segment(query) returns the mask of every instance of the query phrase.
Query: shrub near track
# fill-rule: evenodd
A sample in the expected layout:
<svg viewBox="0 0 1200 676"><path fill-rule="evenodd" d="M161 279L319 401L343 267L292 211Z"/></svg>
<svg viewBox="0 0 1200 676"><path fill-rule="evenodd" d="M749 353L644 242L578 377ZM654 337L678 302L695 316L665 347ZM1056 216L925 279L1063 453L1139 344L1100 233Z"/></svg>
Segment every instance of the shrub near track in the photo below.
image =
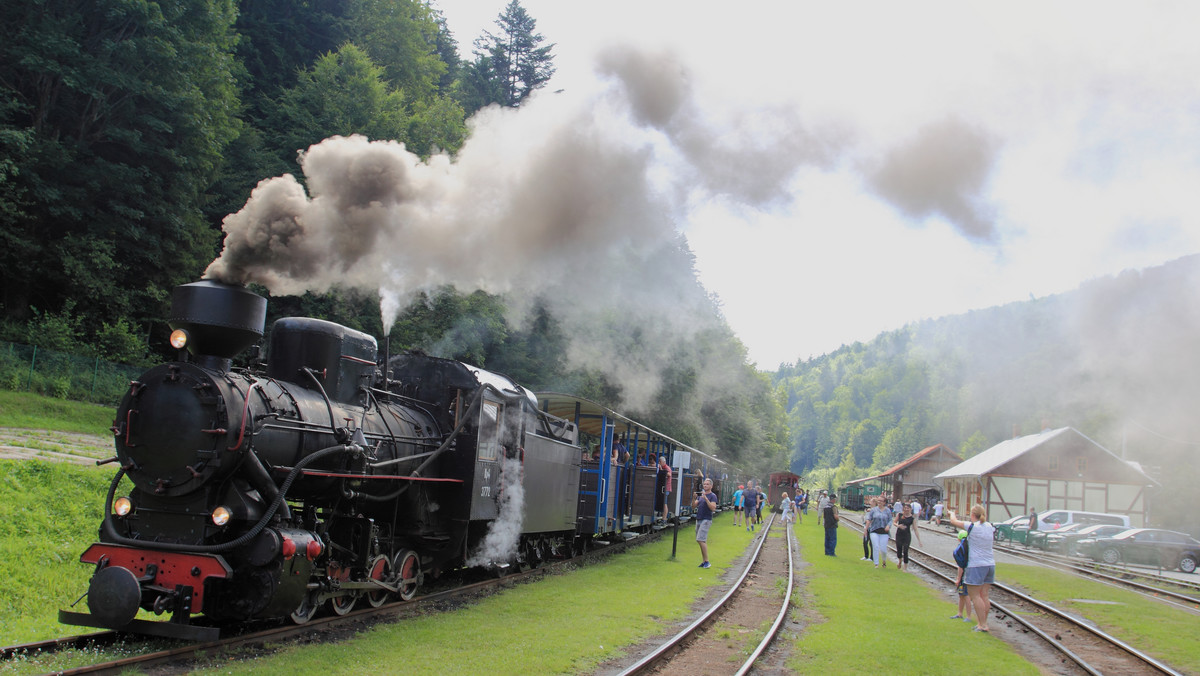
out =
<svg viewBox="0 0 1200 676"><path fill-rule="evenodd" d="M883 570L859 559L862 555L861 537L846 528L840 529L836 558L824 556L824 529L812 518L795 527L802 557L809 565L800 569L804 589L800 603L808 606L806 625L795 644L789 667L798 674L839 674L850 673L990 675L999 674L1038 674L1038 669L997 638L971 631L974 624L948 618L955 613L957 600L948 590L935 590L910 573L900 571L892 564Z"/></svg>
<svg viewBox="0 0 1200 676"><path fill-rule="evenodd" d="M1175 668L1188 673L1200 673L1200 642L1196 642L1196 630L1200 623L1196 614L1149 599L1132 591L1088 580L1056 570L1039 566L1006 565L1007 582L1049 602L1059 609L1091 620L1101 629L1163 661Z"/></svg>
<svg viewBox="0 0 1200 676"><path fill-rule="evenodd" d="M593 671L601 662L626 655L631 647L650 637L674 634L691 611L694 601L719 582L721 576L746 549L752 534L731 525L731 512L717 516L709 536L710 569L697 569L700 558L691 526L680 527L677 558L670 559L672 534L667 530L661 539L616 555L596 564L508 589L468 607L379 626L343 643L289 648L245 662L222 664L205 673L215 674L241 673L294 675L299 664L306 673L339 674L388 673L423 674L575 674Z"/></svg>
<svg viewBox="0 0 1200 676"><path fill-rule="evenodd" d="M78 628L57 624L57 611L73 602L86 590L92 568L79 562L80 553L96 539L103 508L103 501L113 474L112 467L101 468L35 460L0 460L0 600L0 644L8 645L80 633Z"/></svg>

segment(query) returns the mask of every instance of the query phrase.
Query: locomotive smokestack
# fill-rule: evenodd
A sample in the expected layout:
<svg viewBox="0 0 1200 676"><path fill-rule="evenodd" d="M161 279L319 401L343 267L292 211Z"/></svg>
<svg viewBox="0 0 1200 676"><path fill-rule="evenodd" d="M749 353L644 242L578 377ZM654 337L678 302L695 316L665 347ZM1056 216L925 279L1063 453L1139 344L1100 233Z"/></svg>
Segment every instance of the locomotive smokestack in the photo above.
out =
<svg viewBox="0 0 1200 676"><path fill-rule="evenodd" d="M201 358L210 357L220 361L212 366L223 366L225 371L233 357L262 338L264 331L266 311L266 299L240 286L230 285L208 280L177 286L173 292L169 325L174 330L181 329L187 332L186 347L191 354Z"/></svg>

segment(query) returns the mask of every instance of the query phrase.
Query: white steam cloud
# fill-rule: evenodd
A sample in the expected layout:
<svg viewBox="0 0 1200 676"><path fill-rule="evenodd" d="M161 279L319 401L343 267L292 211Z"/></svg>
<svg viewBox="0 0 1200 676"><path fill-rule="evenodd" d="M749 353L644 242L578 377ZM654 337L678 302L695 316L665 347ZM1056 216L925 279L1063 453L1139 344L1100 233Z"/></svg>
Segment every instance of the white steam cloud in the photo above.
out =
<svg viewBox="0 0 1200 676"><path fill-rule="evenodd" d="M499 504L497 518L490 523L488 531L478 549L466 561L467 566L506 564L514 561L518 553L518 548L523 524L525 495L522 480L522 468L520 459L503 457L501 463Z"/></svg>

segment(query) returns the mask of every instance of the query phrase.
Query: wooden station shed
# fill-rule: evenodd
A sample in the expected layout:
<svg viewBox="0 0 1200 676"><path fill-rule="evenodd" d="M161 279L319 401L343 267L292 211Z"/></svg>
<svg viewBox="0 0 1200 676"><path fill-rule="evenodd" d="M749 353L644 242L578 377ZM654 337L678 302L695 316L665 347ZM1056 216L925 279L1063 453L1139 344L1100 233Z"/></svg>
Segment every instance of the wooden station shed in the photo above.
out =
<svg viewBox="0 0 1200 676"><path fill-rule="evenodd" d="M940 443L925 448L880 474L847 482L844 491L849 502L844 502L852 509L862 509L862 499L883 493L890 493L892 501L902 497L907 503L916 498L928 506L941 497L940 488L934 482L934 476L962 462L962 458L945 445ZM858 506L849 505L854 501Z"/></svg>
<svg viewBox="0 0 1200 676"><path fill-rule="evenodd" d="M1006 440L937 475L934 480L944 487L947 507L956 511L962 519L973 504L983 504L990 521L997 522L1034 510L1068 509L1128 515L1134 527L1144 525L1147 513L1147 491L1159 485L1135 464L1125 461L1073 428L1065 427Z"/></svg>

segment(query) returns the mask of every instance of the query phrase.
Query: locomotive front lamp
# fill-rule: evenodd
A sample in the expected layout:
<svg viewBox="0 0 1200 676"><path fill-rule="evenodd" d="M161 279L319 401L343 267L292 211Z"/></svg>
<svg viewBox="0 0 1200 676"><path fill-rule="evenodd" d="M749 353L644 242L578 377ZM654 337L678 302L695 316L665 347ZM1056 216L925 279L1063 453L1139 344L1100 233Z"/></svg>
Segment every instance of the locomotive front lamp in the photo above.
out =
<svg viewBox="0 0 1200 676"><path fill-rule="evenodd" d="M129 497L123 496L116 499L113 506L114 512L119 516L123 517L128 515L132 510L132 502Z"/></svg>
<svg viewBox="0 0 1200 676"><path fill-rule="evenodd" d="M170 336L170 345L176 349L181 349L185 347L188 341L188 333L183 329L175 329Z"/></svg>
<svg viewBox="0 0 1200 676"><path fill-rule="evenodd" d="M224 526L230 521L232 514L228 508L223 506L218 506L212 513L212 522L218 526Z"/></svg>

